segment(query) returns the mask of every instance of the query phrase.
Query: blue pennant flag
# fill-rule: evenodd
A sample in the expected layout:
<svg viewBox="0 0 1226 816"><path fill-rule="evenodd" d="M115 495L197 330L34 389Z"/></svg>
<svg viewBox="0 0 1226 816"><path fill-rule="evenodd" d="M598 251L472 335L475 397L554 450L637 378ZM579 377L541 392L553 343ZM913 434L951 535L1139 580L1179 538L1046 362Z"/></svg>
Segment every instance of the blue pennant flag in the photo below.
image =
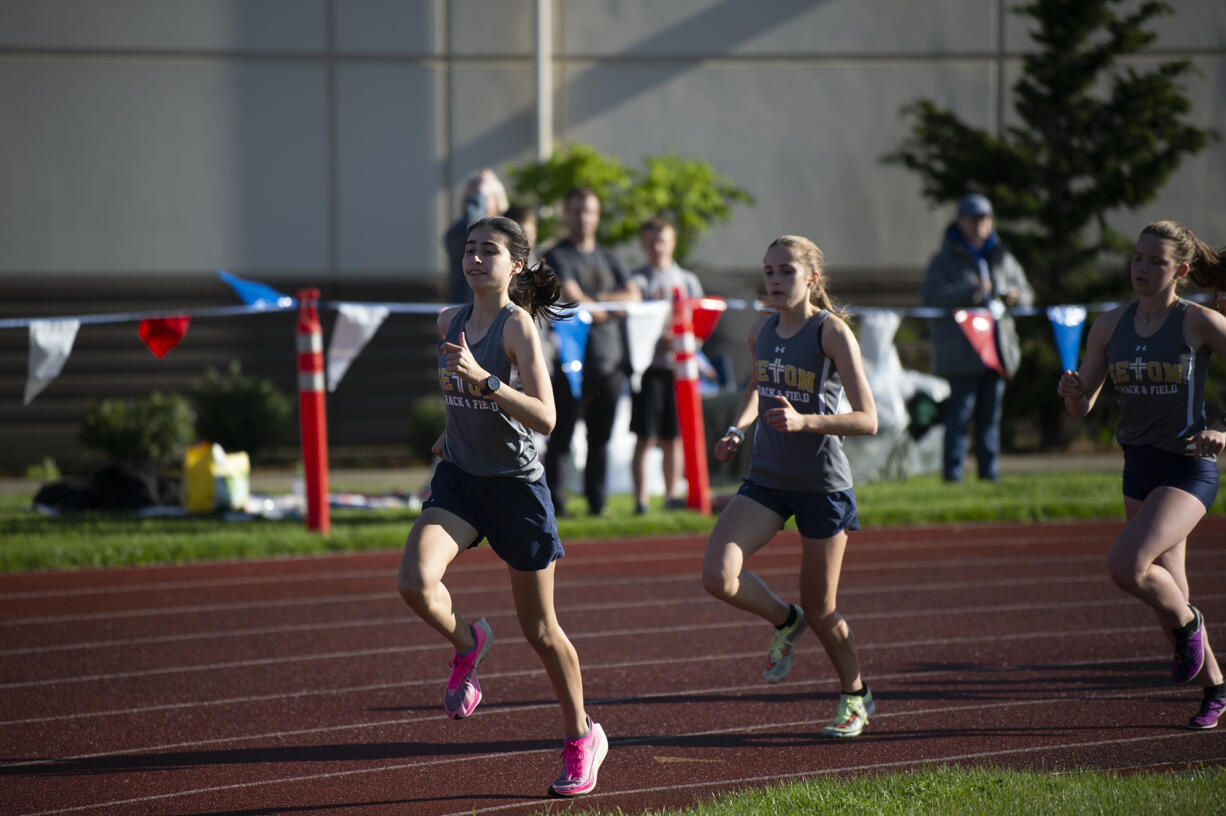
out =
<svg viewBox="0 0 1226 816"><path fill-rule="evenodd" d="M292 308L295 302L293 298L275 290L263 283L248 281L237 277L223 270L218 270L220 279L232 287L238 296L247 306L259 309L282 308Z"/></svg>
<svg viewBox="0 0 1226 816"><path fill-rule="evenodd" d="M1076 370L1083 327L1087 316L1086 307L1078 305L1051 306L1047 310L1047 315L1051 324L1061 360L1062 370Z"/></svg>
<svg viewBox="0 0 1226 816"><path fill-rule="evenodd" d="M583 364L592 317L588 311L576 310L565 318L551 324L558 343L559 362L570 386L573 397L577 400L582 396Z"/></svg>

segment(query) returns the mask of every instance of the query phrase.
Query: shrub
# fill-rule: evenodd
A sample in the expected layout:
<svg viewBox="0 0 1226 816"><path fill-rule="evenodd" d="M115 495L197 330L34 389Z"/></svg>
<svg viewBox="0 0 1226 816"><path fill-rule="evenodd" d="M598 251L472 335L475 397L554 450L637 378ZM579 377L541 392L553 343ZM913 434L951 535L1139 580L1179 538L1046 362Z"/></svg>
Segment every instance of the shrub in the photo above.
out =
<svg viewBox="0 0 1226 816"><path fill-rule="evenodd" d="M160 466L179 466L185 449L194 439L195 414L188 400L179 394L155 391L141 401L106 399L93 402L83 421L80 438L86 446L103 450L109 459L119 462L152 462Z"/></svg>
<svg viewBox="0 0 1226 816"><path fill-rule="evenodd" d="M680 156L673 149L664 154L643 156L641 167L626 167L618 156L606 155L590 145L575 143L558 150L549 158L507 168L514 185L515 199L538 210L538 245L565 232L556 212L570 188L588 186L601 200L601 218L597 237L602 244L612 246L637 240L641 223L656 215L665 215L673 222L677 236L676 261L684 263L697 240L717 222L729 220L733 204L752 204L755 200L729 177L719 173L704 160Z"/></svg>
<svg viewBox="0 0 1226 816"><path fill-rule="evenodd" d="M290 421L293 405L292 399L267 378L243 375L239 360L231 360L225 373L209 366L204 376L193 381L190 394L198 413L196 428L201 438L220 445L228 451L245 451L254 461L258 451L286 439L292 429Z"/></svg>
<svg viewBox="0 0 1226 816"><path fill-rule="evenodd" d="M445 405L437 397L418 399L412 406L407 432L409 452L418 462L429 463L432 459L432 446L445 429Z"/></svg>

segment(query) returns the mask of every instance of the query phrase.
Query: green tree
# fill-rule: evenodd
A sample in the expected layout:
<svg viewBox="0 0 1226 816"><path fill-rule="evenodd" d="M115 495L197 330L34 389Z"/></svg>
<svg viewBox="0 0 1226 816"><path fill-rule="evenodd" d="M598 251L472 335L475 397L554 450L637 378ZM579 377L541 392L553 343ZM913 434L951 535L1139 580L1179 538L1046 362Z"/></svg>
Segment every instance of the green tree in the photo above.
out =
<svg viewBox="0 0 1226 816"><path fill-rule="evenodd" d="M1143 50L1157 36L1146 27L1156 16L1173 12L1167 3L1129 0L1033 0L1014 7L1015 12L1030 19L1036 48L1023 58L1023 73L1013 87L1018 122L999 136L967 125L954 113L924 99L904 106L902 114L913 125L898 150L883 157L887 163L899 163L920 175L924 197L935 203L952 202L971 190L987 194L996 210L998 231L1025 268L1040 304L1082 302L1129 295L1127 277L1119 272L1134 237L1118 235L1107 223L1108 214L1121 208L1134 210L1152 199L1185 157L1200 152L1217 133L1193 126L1186 118L1191 106L1180 83L1193 70L1188 60L1164 60L1146 70L1120 61ZM1045 320L1019 321L1024 358L1005 405L1002 429L1008 442L1014 429L1037 419L1042 446L1051 448L1066 443L1066 415L1051 394L1060 369ZM1092 437L1101 437L1114 415L1109 409L1096 411L1086 429Z"/></svg>
<svg viewBox="0 0 1226 816"><path fill-rule="evenodd" d="M676 225L677 239L676 259L683 264L700 235L717 222L730 218L733 203L753 204L753 198L728 177L717 172L705 161L680 156L671 150L666 154L644 156L641 168L626 167L618 157L605 155L588 144L573 144L554 152L548 159L510 167L508 173L513 185L515 200L539 211L538 241L543 243L562 234L557 211L567 191L580 186L590 187L602 201L602 215L597 240L609 246L636 240L640 223L657 215L665 215Z"/></svg>
<svg viewBox="0 0 1226 816"><path fill-rule="evenodd" d="M1157 15L1173 13L1167 2L1123 0L1034 0L1015 7L1017 13L1031 18L1036 49L1023 58L1023 73L1013 87L1019 123L998 136L970 126L928 99L906 105L902 114L913 121L910 135L884 161L903 164L921 177L924 197L936 203L953 201L969 191L981 191L993 201L1000 233L1025 267L1040 303L1079 301L1109 293L1119 294L1125 283L1114 267L1103 273L1102 257L1130 249L1132 236L1120 236L1107 224L1107 214L1119 208L1134 210L1153 198L1185 156L1200 152L1217 134L1187 122L1190 103L1179 82L1192 70L1189 60L1165 60L1148 70L1120 65L1120 59L1140 52L1156 38L1147 26Z"/></svg>

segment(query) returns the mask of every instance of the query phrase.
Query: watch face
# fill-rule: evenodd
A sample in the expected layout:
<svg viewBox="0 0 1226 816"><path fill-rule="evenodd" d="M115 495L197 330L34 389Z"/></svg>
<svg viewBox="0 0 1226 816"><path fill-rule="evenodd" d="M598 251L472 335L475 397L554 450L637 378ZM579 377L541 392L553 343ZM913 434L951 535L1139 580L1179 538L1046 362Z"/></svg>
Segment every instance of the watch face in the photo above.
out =
<svg viewBox="0 0 1226 816"><path fill-rule="evenodd" d="M499 378L496 376L490 376L487 380L486 384L488 389L492 392L498 390L501 384Z"/></svg>

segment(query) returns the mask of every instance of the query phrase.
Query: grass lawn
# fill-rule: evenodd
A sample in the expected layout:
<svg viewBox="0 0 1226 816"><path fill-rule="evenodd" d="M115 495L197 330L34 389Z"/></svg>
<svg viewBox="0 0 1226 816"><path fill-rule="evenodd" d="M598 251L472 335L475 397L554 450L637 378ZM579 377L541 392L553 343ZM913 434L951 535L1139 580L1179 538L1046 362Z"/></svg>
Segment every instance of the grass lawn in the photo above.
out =
<svg viewBox="0 0 1226 816"><path fill-rule="evenodd" d="M1175 773L1117 774L1090 772L1055 774L989 769L938 768L849 778L820 778L749 790L728 796L722 796L690 808L644 811L641 816L894 816L901 813L910 816L1064 816L1154 814L1166 816L1198 816L1222 812L1222 797L1226 787L1226 768L1207 768ZM621 811L591 811L610 815Z"/></svg>

